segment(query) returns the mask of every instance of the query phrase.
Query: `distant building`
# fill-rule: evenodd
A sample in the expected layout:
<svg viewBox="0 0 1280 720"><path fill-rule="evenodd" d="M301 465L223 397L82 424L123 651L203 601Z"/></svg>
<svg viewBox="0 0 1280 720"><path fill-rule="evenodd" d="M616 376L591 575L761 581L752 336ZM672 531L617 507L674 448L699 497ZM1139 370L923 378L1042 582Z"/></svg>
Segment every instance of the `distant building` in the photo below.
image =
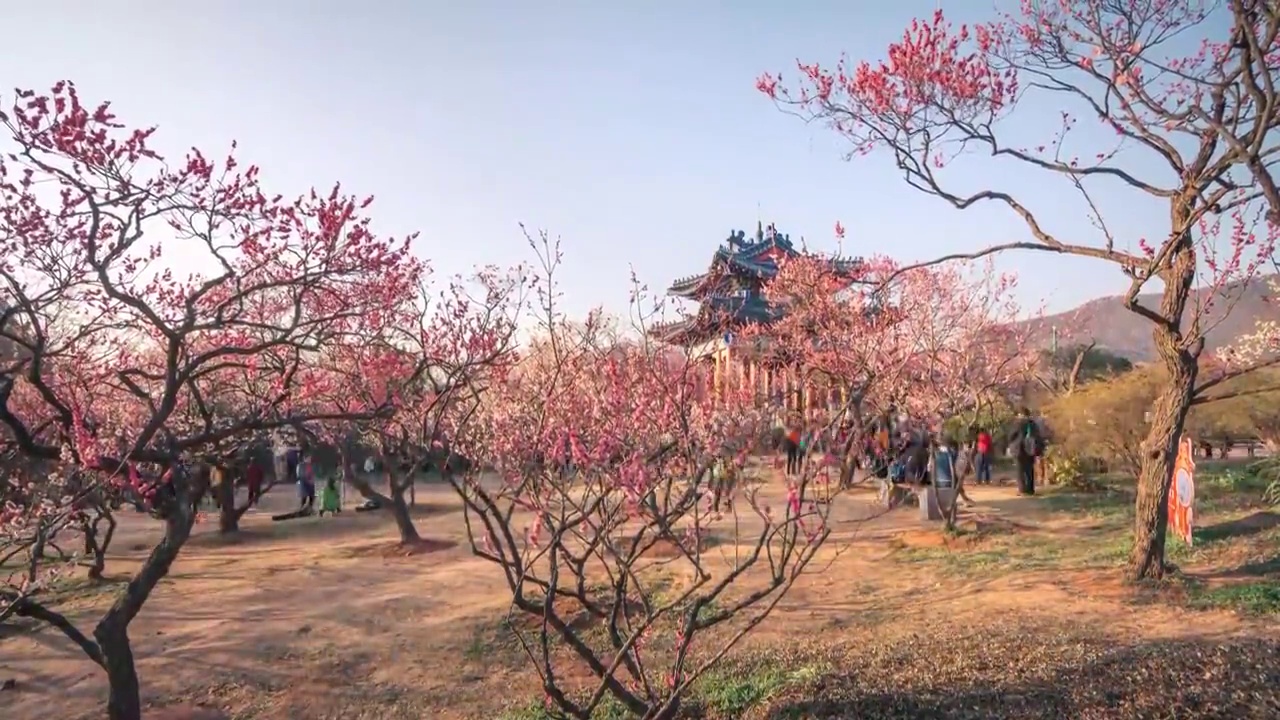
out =
<svg viewBox="0 0 1280 720"><path fill-rule="evenodd" d="M706 272L676 280L668 290L668 295L698 301L699 307L692 316L681 321L657 325L649 332L655 339L690 349L711 366L712 392L719 394L728 386L752 388L758 397L780 403L791 410L824 405L797 377L795 369L782 366L764 348L735 345L734 336L739 329L750 324L771 323L782 317L785 311L768 302L763 293L765 286L777 276L781 262L804 254L795 248L788 236L778 232L772 224L766 227L758 223L755 237L749 240L743 231L733 231L714 253ZM861 259L822 256L838 272L852 272L860 266Z"/></svg>

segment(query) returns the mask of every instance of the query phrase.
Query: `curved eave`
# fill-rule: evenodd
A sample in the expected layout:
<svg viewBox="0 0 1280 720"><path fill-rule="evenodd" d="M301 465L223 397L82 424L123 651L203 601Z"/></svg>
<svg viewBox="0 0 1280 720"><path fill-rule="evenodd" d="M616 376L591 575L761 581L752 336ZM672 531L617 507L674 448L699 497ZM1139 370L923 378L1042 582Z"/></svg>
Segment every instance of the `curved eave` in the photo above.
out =
<svg viewBox="0 0 1280 720"><path fill-rule="evenodd" d="M777 269L776 265L747 262L724 256L716 256L710 270L706 273L677 280L667 290L668 295L696 299L702 299L720 288L722 282L730 277L749 279L753 281L766 281L776 275Z"/></svg>
<svg viewBox="0 0 1280 720"><path fill-rule="evenodd" d="M688 297L696 297L704 291L710 277L710 273L703 273L703 274L680 279L674 282L668 289L668 294L673 296Z"/></svg>
<svg viewBox="0 0 1280 720"><path fill-rule="evenodd" d="M658 324L649 329L649 336L663 342L670 342L674 345L681 345L677 341L682 335L688 332L692 329L692 320L676 320L676 322Z"/></svg>

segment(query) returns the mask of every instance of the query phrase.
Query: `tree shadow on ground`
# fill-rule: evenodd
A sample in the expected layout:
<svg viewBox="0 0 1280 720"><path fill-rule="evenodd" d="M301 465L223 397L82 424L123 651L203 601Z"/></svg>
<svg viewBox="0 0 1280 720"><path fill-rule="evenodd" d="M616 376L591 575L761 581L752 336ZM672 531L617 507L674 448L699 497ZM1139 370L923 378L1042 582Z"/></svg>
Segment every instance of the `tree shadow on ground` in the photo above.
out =
<svg viewBox="0 0 1280 720"><path fill-rule="evenodd" d="M394 519L388 510L357 512L349 506L340 515L321 517L315 515L280 521L246 521L238 531L224 535L216 532L216 518L209 521L214 530L194 534L188 542L188 547L205 549L268 543L307 541L331 542L383 529L392 538L396 533ZM410 509L410 515L416 521L449 513L457 509L444 504L420 502Z"/></svg>
<svg viewBox="0 0 1280 720"><path fill-rule="evenodd" d="M1105 638L1083 641L1054 637L1038 641L1024 637L1020 645L996 641L997 656L979 646L954 648L925 654L918 649L887 653L876 662L858 662L802 691L798 697L774 703L766 716L770 720L857 718L872 720L935 718L962 719L1006 718L1010 720L1052 718L1094 720L1160 718L1280 718L1280 641L1259 639L1167 641L1117 648Z"/></svg>
<svg viewBox="0 0 1280 720"><path fill-rule="evenodd" d="M1247 537L1259 534L1280 526L1280 514L1266 511L1259 511L1244 517L1203 527L1194 529L1194 540L1201 542L1215 542L1235 538Z"/></svg>
<svg viewBox="0 0 1280 720"><path fill-rule="evenodd" d="M1276 575L1280 575L1280 554L1269 559L1265 560L1246 563L1225 573L1221 574L1222 577L1263 577Z"/></svg>

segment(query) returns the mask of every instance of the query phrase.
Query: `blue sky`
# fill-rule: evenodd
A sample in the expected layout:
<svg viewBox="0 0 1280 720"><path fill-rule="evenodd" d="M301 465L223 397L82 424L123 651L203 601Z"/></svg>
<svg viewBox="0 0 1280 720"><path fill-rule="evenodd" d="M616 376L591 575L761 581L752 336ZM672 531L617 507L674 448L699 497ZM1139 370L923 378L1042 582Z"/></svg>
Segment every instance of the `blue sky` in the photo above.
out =
<svg viewBox="0 0 1280 720"><path fill-rule="evenodd" d="M649 0L645 2L374 0L368 2L279 0L118 0L110 3L46 0L5 7L6 44L0 63L6 102L12 86L42 88L61 78L74 80L87 100L111 99L127 123L160 126L157 145L173 155L194 144L217 156L235 138L243 161L259 164L269 188L289 194L341 180L349 190L378 197L373 209L380 230L397 233L421 230L418 252L448 274L482 263L510 264L530 258L518 222L561 236L566 254L562 290L576 312L602 303L611 312L625 312L630 268L654 288L701 269L731 228L752 229L759 218L819 249L836 249L831 227L839 219L849 231L843 249L850 254L886 253L909 260L1026 237L1022 222L998 206L958 212L905 186L883 155L846 162L837 137L778 112L754 87L761 71L790 71L796 58L835 61L842 50L857 58L878 59L913 17L930 15L936 1L894 3ZM1023 305L1059 310L1124 287L1119 270L1096 261L1024 254L1002 260L1002 267L1019 271ZM955 170L954 179L968 190L996 185L1017 191L1061 235L1086 242L1095 235L1065 181L978 161ZM1160 206L1120 191L1103 199L1126 246L1143 234L1159 234ZM1017 140L1038 145L1054 131L1052 109L1031 107L1006 128ZM962 20L983 16L990 4L943 0L943 8Z"/></svg>

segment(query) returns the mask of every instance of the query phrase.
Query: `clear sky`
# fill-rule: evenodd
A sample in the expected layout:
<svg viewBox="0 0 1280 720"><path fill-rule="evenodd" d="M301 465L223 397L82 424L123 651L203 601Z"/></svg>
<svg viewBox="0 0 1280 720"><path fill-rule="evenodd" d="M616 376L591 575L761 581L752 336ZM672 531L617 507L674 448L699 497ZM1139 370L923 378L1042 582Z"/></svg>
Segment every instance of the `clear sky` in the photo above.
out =
<svg viewBox="0 0 1280 720"><path fill-rule="evenodd" d="M44 0L7 4L1 13L7 31L0 67L6 103L12 87L46 88L57 79L75 80L85 100L111 99L126 123L161 126L157 144L172 155L194 144L217 156L235 138L243 161L259 164L269 188L290 194L339 180L353 192L374 194L377 227L389 232L423 231L418 250L442 272L461 272L478 263L513 263L529 258L518 222L561 235L566 258L562 286L571 308L625 312L630 266L655 289L705 268L713 250L733 228L753 229L759 218L817 249L834 250L833 224L839 219L848 230L844 251L914 259L1026 237L1022 222L998 206L959 213L906 187L883 155L845 162L841 145L829 132L784 115L754 89L761 71L790 71L796 58L835 61L842 50L857 58L878 59L911 19L931 14L935 0L888 2L724 0L539 1L351 0ZM1024 305L1059 310L1124 287L1120 271L1100 262L1023 254L1002 262L1020 273ZM1063 236L1083 240L1092 231L1066 182L1037 173L1022 174L979 162L956 171L955 180L972 189L996 184L1017 191ZM1126 246L1159 226L1160 208L1125 193L1107 204ZM1030 109L1008 129L1033 146L1053 133L1052 113ZM943 0L943 8L962 19L981 17L992 6L977 0Z"/></svg>

